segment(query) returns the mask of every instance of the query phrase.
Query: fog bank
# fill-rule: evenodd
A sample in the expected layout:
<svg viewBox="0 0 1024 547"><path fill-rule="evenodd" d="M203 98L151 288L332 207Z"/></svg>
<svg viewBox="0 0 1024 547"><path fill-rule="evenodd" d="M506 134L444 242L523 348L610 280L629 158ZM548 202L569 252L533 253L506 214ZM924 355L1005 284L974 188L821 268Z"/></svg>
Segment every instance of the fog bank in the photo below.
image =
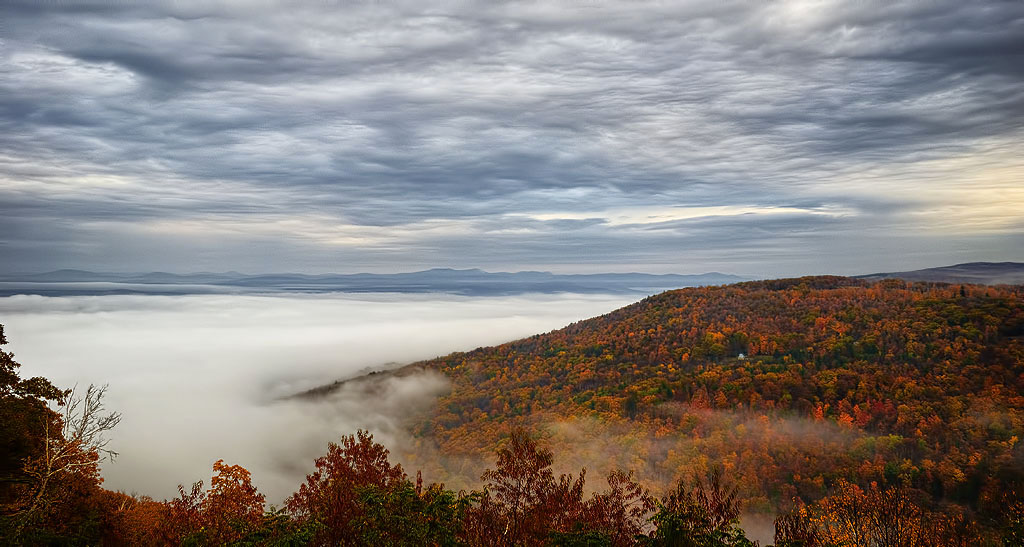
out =
<svg viewBox="0 0 1024 547"><path fill-rule="evenodd" d="M326 443L363 426L388 444L401 443L398 422L403 416L426 409L447 384L441 376L419 375L389 380L369 391L349 387L319 401L279 401L280 397L366 371L494 344L561 327L573 321L605 313L629 303L634 297L598 295L534 295L478 298L446 295L329 295L277 295L101 296L67 297L19 296L0 298L0 318L24 376L46 376L59 386L109 383L107 406L123 413L123 421L113 433L111 447L121 454L114 463L104 464L105 487L163 498L175 495L176 485L209 479L212 463L218 459L247 467L270 502L277 503L297 488L315 457L326 452Z"/></svg>

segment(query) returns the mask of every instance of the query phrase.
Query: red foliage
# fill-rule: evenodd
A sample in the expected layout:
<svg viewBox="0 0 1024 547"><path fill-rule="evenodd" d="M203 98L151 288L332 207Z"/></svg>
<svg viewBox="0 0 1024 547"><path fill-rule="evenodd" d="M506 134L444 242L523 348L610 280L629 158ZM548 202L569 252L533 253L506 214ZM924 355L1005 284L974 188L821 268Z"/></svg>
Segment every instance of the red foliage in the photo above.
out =
<svg viewBox="0 0 1024 547"><path fill-rule="evenodd" d="M431 432L445 453L478 454L489 452L513 426L530 426L553 420L620 425L632 454L613 466L644 458L649 463L641 479L708 472L712 465L722 465L736 480L741 495L766 511L797 496L809 501L825 495L829 479L840 476L862 484L899 478L943 500L975 506L981 485L993 474L1024 488L1018 461L1024 427L1024 287L965 287L891 280L874 283L850 278L815 277L685 289L659 294L622 309L542 335L420 363L414 366L438 370L451 379L452 387L420 430ZM592 440L603 442L609 431L594 429ZM690 463L699 454L699 469Z"/></svg>
<svg viewBox="0 0 1024 547"><path fill-rule="evenodd" d="M553 458L551 450L540 448L525 430L517 428L512 433L505 448L499 449L496 469L486 471L482 478L487 481L482 502L469 512L469 544L516 545L548 545L552 534L567 534L593 532L604 534L615 546L635 544L635 536L641 533L654 504L647 492L634 481L630 473L615 471L608 477L609 491L584 499L586 471L582 470L578 477L562 474L556 479L550 468Z"/></svg>
<svg viewBox="0 0 1024 547"><path fill-rule="evenodd" d="M316 538L317 544L338 545L354 545L358 536L355 532L358 519L361 515L357 501L358 488L372 486L385 491L395 488L406 480L406 476L400 465L392 466L388 460L388 450L381 445L373 442L371 434L361 430L355 435L342 436L341 444L329 443L328 454L315 460L316 470L306 477L306 481L286 502L287 509L302 520L314 520L324 526Z"/></svg>

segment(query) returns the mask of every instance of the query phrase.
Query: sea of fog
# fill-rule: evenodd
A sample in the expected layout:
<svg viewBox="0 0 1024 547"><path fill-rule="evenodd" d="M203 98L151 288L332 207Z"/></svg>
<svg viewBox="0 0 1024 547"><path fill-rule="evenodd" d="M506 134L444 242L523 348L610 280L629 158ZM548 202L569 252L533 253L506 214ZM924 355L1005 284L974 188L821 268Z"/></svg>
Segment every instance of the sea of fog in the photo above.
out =
<svg viewBox="0 0 1024 547"><path fill-rule="evenodd" d="M326 452L327 443L364 426L386 441L395 435L395 423L403 413L423 411L445 386L442 378L396 380L384 394L369 398L344 392L315 403L281 399L303 390L365 372L506 341L559 328L577 320L606 313L638 298L620 295L541 294L500 297L466 297L436 294L320 294L300 295L79 296L75 297L13 296L0 298L0 318L23 377L43 375L61 387L109 384L106 406L123 414L122 423L110 434L111 448L120 453L114 462L104 464L105 487L164 499L176 495L177 485L209 480L212 464L218 459L248 468L269 502L278 503L297 488L317 457Z"/></svg>

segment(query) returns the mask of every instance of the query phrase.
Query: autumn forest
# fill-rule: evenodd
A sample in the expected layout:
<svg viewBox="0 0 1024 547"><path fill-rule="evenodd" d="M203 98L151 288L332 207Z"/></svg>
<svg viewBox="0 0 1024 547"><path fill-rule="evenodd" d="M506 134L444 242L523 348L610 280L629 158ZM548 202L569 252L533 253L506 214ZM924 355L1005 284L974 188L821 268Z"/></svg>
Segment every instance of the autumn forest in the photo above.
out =
<svg viewBox="0 0 1024 547"><path fill-rule="evenodd" d="M428 412L405 419L408 442L388 448L361 429L332 442L280 508L268 503L246 468L217 459L208 478L180 487L178 496L165 501L104 489L100 469L121 416L104 406L102 386L71 392L23 372L11 353L0 352L0 538L4 543L35 545L619 545L755 546L743 523L748 515L774 521L774 546L859 546L1024 545L1024 287L864 280L841 277L806 277L669 291L545 334L412 364L350 382L372 382L383 376L440 375L450 386Z"/></svg>

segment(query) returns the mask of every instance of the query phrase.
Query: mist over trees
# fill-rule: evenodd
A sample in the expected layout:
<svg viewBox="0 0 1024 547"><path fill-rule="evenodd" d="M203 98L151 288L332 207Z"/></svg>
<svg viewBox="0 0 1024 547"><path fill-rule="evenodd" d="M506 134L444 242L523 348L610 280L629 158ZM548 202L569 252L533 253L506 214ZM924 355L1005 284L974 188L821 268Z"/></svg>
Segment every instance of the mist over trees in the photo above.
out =
<svg viewBox="0 0 1024 547"><path fill-rule="evenodd" d="M1024 295L1020 286L990 287L813 277L671 291L550 333L428 361L414 366L441 372L452 381L452 390L439 399L436 413L422 425L448 454L482 454L515 426L546 427L553 422L554 447L576 444L609 447L607 460L635 470L641 479L664 485L683 472L706 476L717 463L727 465L751 511L791 510L793 499L812 500L824 497L840 478L859 485L908 483L934 499L982 514L1002 505L997 499L1008 486L1019 491L1024 483L1024 454L1019 440L1024 436Z"/></svg>
<svg viewBox="0 0 1024 547"><path fill-rule="evenodd" d="M451 379L452 391L439 397L434 411L408 420L413 435L438 440L441 455L478 454L489 463L474 486L458 490L445 487L447 461L428 461L411 476L369 432L358 430L330 444L282 507L270 506L252 474L242 466L217 459L209 481L179 486L178 495L163 501L104 489L98 467L120 415L103 409L104 388L89 387L75 395L41 378L23 379L12 354L0 351L0 438L5 444L0 479L0 539L9 544L208 545L615 545L755 546L739 521L745 511L776 511L775 546L862 546L1019 545L1024 534L1021 448L1024 368L1024 311L1021 288L870 282L838 278L807 278L674 291L552 333L420 363L405 370L432 369ZM603 469L580 465L575 455L589 450L608 460Z"/></svg>

